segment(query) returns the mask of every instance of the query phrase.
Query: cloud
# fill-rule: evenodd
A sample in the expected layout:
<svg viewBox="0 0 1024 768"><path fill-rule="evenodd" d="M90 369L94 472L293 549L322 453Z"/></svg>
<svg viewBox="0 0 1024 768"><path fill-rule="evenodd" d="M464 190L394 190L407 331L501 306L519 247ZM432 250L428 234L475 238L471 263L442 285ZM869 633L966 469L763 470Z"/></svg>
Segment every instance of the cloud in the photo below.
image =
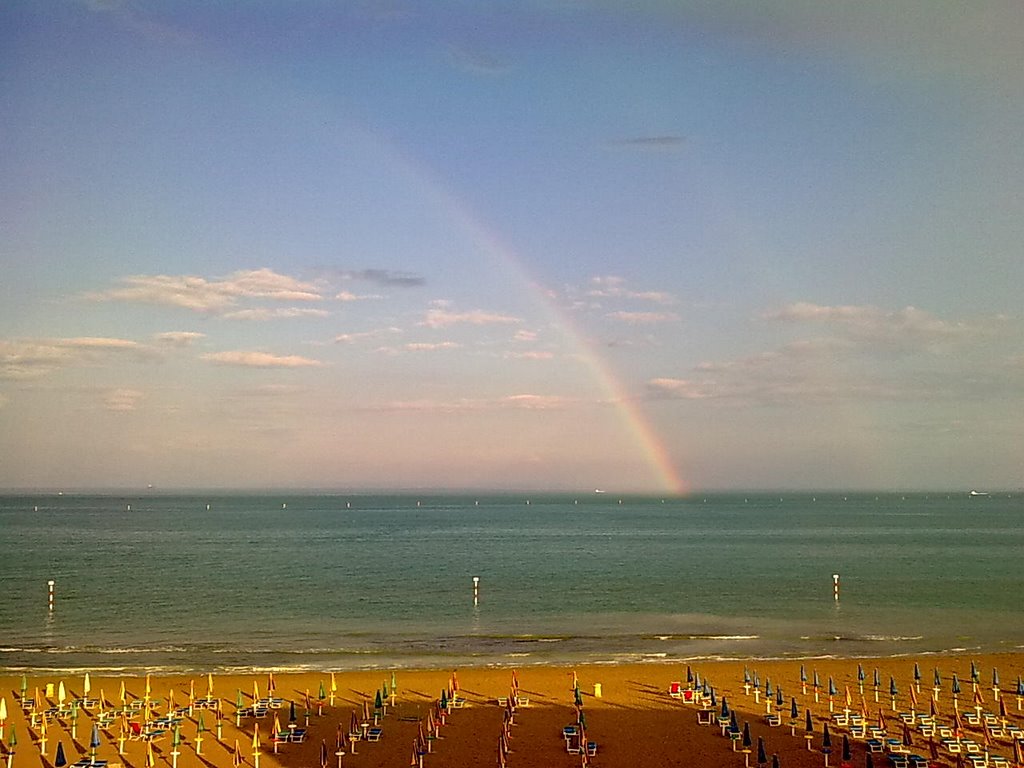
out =
<svg viewBox="0 0 1024 768"><path fill-rule="evenodd" d="M306 317L326 317L331 314L324 309L291 307L285 308L269 308L261 307L234 311L226 313L222 317L229 319L263 321L274 319L288 319Z"/></svg>
<svg viewBox="0 0 1024 768"><path fill-rule="evenodd" d="M324 365L321 361L296 355L282 356L263 352L238 350L204 354L201 359L220 365L262 368L285 368L318 367Z"/></svg>
<svg viewBox="0 0 1024 768"><path fill-rule="evenodd" d="M154 335L154 339L159 342L170 346L181 347L187 347L205 337L205 334L197 332L165 332Z"/></svg>
<svg viewBox="0 0 1024 768"><path fill-rule="evenodd" d="M350 302L370 300L378 300L383 298L383 296L379 294L369 294L359 295L346 291L342 291L335 295L336 300L344 302Z"/></svg>
<svg viewBox="0 0 1024 768"><path fill-rule="evenodd" d="M520 318L502 314L486 312L482 310L475 310L467 312L452 312L442 308L435 308L428 311L420 325L432 328L442 328L460 324L482 325L505 324L514 324L522 322Z"/></svg>
<svg viewBox="0 0 1024 768"><path fill-rule="evenodd" d="M661 291L638 291L627 288L625 279L617 276L599 276L591 278L589 286L583 294L591 298L608 298L633 300L666 305L676 304L676 300L672 295Z"/></svg>
<svg viewBox="0 0 1024 768"><path fill-rule="evenodd" d="M494 75L503 74L510 71L511 67L507 62L490 53L479 50L472 50L462 46L451 45L449 51L452 59L456 66L468 72L484 75Z"/></svg>
<svg viewBox="0 0 1024 768"><path fill-rule="evenodd" d="M104 397L104 405L107 410L118 412L129 412L135 410L139 401L144 397L144 393L137 390L123 388L112 390Z"/></svg>
<svg viewBox="0 0 1024 768"><path fill-rule="evenodd" d="M608 313L607 317L632 325L647 325L660 324L679 321L680 317L675 313L665 312L660 313L654 312L640 312L619 311Z"/></svg>
<svg viewBox="0 0 1024 768"><path fill-rule="evenodd" d="M319 301L323 299L318 286L274 271L268 267L254 270L240 270L220 279L210 279L193 275L143 275L124 277L119 286L103 291L86 294L85 298L96 301L117 301L179 307L199 312L222 313L236 306L241 299L265 299L279 301Z"/></svg>
<svg viewBox="0 0 1024 768"><path fill-rule="evenodd" d="M667 134L662 135L637 136L618 139L611 142L612 146L631 149L663 151L676 151L686 144L686 139L683 135Z"/></svg>
<svg viewBox="0 0 1024 768"><path fill-rule="evenodd" d="M142 360L158 358L157 353L151 348L130 340L100 337L74 337L36 340L0 340L0 378L11 380L29 379L46 375L64 367L94 363L113 356Z"/></svg>
<svg viewBox="0 0 1024 768"><path fill-rule="evenodd" d="M575 400L559 396L530 394L516 394L492 399L478 399L466 398L447 401L427 400L393 401L380 406L374 410L395 411L408 411L446 413L475 412L513 410L540 411L562 409L575 404Z"/></svg>
<svg viewBox="0 0 1024 768"><path fill-rule="evenodd" d="M370 268L361 270L349 271L343 271L339 274L342 279L364 281L386 286L403 287L420 287L426 284L425 279L421 276L406 272L396 272L391 270Z"/></svg>
<svg viewBox="0 0 1024 768"><path fill-rule="evenodd" d="M549 360L554 358L554 353L549 351L509 351L504 354L504 358L513 359L540 360Z"/></svg>
<svg viewBox="0 0 1024 768"><path fill-rule="evenodd" d="M804 302L797 302L763 315L768 321L826 326L849 338L882 342L888 345L912 345L933 350L947 344L975 341L996 331L1004 325L1005 318L991 318L980 324L954 323L943 320L928 312L909 306L899 310L885 310L872 306L845 305L827 306Z"/></svg>
<svg viewBox="0 0 1024 768"><path fill-rule="evenodd" d="M334 343L350 344L367 339L378 338L383 335L401 333L401 329L394 327L378 329L368 331L338 334L334 339Z"/></svg>
<svg viewBox="0 0 1024 768"><path fill-rule="evenodd" d="M434 343L420 342L411 342L401 347L404 351L420 352L427 351L425 352L454 349L462 347L459 343L448 341Z"/></svg>

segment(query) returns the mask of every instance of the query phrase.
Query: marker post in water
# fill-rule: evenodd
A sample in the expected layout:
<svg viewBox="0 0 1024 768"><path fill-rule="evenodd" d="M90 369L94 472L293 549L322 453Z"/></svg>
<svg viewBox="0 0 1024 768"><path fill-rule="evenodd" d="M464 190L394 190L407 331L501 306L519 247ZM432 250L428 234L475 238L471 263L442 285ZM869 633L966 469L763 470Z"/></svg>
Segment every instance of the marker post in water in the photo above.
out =
<svg viewBox="0 0 1024 768"><path fill-rule="evenodd" d="M47 581L48 589L48 609L51 614L54 610L54 599L55 581L51 579Z"/></svg>
<svg viewBox="0 0 1024 768"><path fill-rule="evenodd" d="M834 600L838 602L839 601L840 581L840 574L833 574L834 590Z"/></svg>
<svg viewBox="0 0 1024 768"><path fill-rule="evenodd" d="M479 586L480 578L475 576L473 578L473 598L474 606L477 606L479 601Z"/></svg>

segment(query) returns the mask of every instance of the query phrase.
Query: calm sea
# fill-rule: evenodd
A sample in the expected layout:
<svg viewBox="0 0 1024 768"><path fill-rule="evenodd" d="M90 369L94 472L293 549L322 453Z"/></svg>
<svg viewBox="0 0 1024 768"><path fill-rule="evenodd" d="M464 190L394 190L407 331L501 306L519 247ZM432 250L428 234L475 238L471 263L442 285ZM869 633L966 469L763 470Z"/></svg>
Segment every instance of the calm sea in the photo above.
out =
<svg viewBox="0 0 1024 768"><path fill-rule="evenodd" d="M718 495L671 499L585 495L492 496L308 495L281 493L253 495L23 495L0 498L0 668L132 671L354 668L591 662L781 656L884 655L964 649L1011 650L1024 645L1024 614L1019 600L1024 582L1024 494L916 494ZM55 610L47 608L47 585L55 580ZM840 600L834 600L833 573L840 576ZM479 578L479 601L473 600L473 577Z"/></svg>

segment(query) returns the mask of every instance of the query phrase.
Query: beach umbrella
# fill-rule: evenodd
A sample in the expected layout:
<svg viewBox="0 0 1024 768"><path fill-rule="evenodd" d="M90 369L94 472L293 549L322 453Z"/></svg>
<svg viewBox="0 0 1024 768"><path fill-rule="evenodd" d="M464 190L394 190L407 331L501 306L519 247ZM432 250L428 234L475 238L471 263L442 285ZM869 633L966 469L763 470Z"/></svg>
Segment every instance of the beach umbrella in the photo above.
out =
<svg viewBox="0 0 1024 768"><path fill-rule="evenodd" d="M392 706L396 705L395 704L395 698L397 694L397 688L396 675L395 671L391 671L391 683L390 687L392 699Z"/></svg>
<svg viewBox="0 0 1024 768"><path fill-rule="evenodd" d="M909 725L908 723L904 722L903 727L902 741L903 745L908 747L913 746L913 740Z"/></svg>
<svg viewBox="0 0 1024 768"><path fill-rule="evenodd" d="M54 763L55 768L62 768L68 764L62 742L58 740L55 756Z"/></svg>
<svg viewBox="0 0 1024 768"><path fill-rule="evenodd" d="M323 680L320 680L318 694L318 715L322 715L323 703L327 698L324 684Z"/></svg>
<svg viewBox="0 0 1024 768"><path fill-rule="evenodd" d="M232 763L235 768L239 768L243 762L239 741L238 739L235 739L232 757ZM150 755L151 753L151 741L150 744Z"/></svg>
<svg viewBox="0 0 1024 768"><path fill-rule="evenodd" d="M380 690L378 690L375 695L374 706L376 710L381 710L383 706L383 702L382 697Z"/></svg>
<svg viewBox="0 0 1024 768"><path fill-rule="evenodd" d="M155 768L156 762L153 750L153 745L152 741L147 741L147 747L145 763L147 768ZM241 764L240 759L236 766Z"/></svg>
<svg viewBox="0 0 1024 768"><path fill-rule="evenodd" d="M711 687L710 692L710 705L713 709L717 705L717 701L716 694L714 687Z"/></svg>
<svg viewBox="0 0 1024 768"><path fill-rule="evenodd" d="M289 722L292 727L297 723L297 717L295 704L294 700L290 700L289 717Z"/></svg>
<svg viewBox="0 0 1024 768"><path fill-rule="evenodd" d="M750 750L752 746L752 741L750 732L749 727L749 723L745 721L743 725L742 734L742 746L744 750Z"/></svg>
<svg viewBox="0 0 1024 768"><path fill-rule="evenodd" d="M957 700L956 697L961 693L961 689L958 677L955 672L952 679L951 690L954 697L955 704Z"/></svg>
<svg viewBox="0 0 1024 768"><path fill-rule="evenodd" d="M62 706L66 698L66 691L65 686L63 681L60 681L58 688L58 703Z"/></svg>
<svg viewBox="0 0 1024 768"><path fill-rule="evenodd" d="M784 698L783 691L781 686L777 686L776 693L776 704L777 708L781 709L784 705Z"/></svg>
<svg viewBox="0 0 1024 768"><path fill-rule="evenodd" d="M28 682L27 675L23 673L21 677L20 692L20 699L24 702L27 693L28 687Z"/></svg>
<svg viewBox="0 0 1024 768"><path fill-rule="evenodd" d="M321 743L320 754L320 764L321 768L326 768L328 761L328 751L326 741L322 739Z"/></svg>
<svg viewBox="0 0 1024 768"><path fill-rule="evenodd" d="M795 735L795 727L799 720L799 715L797 702L795 696L791 698L790 722L791 728L791 735Z"/></svg>
<svg viewBox="0 0 1024 768"><path fill-rule="evenodd" d="M773 753L772 758L771 764L772 768L780 768L780 763L779 758L777 753Z"/></svg>
<svg viewBox="0 0 1024 768"><path fill-rule="evenodd" d="M724 695L721 700L721 718L729 718L730 712L728 705L727 700Z"/></svg>
<svg viewBox="0 0 1024 768"><path fill-rule="evenodd" d="M858 679L859 691L862 696L863 694L863 687L865 678L865 674L862 665L858 662L858 673L857 675Z"/></svg>
<svg viewBox="0 0 1024 768"><path fill-rule="evenodd" d="M889 689L891 700L891 705L894 712L896 708L896 699L898 692L894 677L890 676L890 684Z"/></svg>
<svg viewBox="0 0 1024 768"><path fill-rule="evenodd" d="M1013 739L1014 761L1018 766L1024 765L1024 743L1019 739Z"/></svg>
<svg viewBox="0 0 1024 768"><path fill-rule="evenodd" d="M828 723L827 722L823 724L822 747L823 752L827 750L830 752L832 744L831 739Z"/></svg>
<svg viewBox="0 0 1024 768"><path fill-rule="evenodd" d="M971 664L971 679L972 683L977 684L979 680L979 674L975 663L972 659Z"/></svg>
<svg viewBox="0 0 1024 768"><path fill-rule="evenodd" d="M873 760L872 756L870 752L866 752L866 757L865 764L866 768L874 768Z"/></svg>
<svg viewBox="0 0 1024 768"><path fill-rule="evenodd" d="M686 679L688 683L692 683L694 679L693 674L691 667L687 664L687 672ZM744 681L745 683L749 682L749 677L748 672L746 667L744 667Z"/></svg>
<svg viewBox="0 0 1024 768"><path fill-rule="evenodd" d="M757 763L762 766L767 764L768 761L763 737L758 736L757 755Z"/></svg>
<svg viewBox="0 0 1024 768"><path fill-rule="evenodd" d="M842 760L844 763L848 763L852 760L852 755L848 735L843 733L842 746Z"/></svg>
<svg viewBox="0 0 1024 768"><path fill-rule="evenodd" d="M919 664L915 661L913 674L915 685L919 693L920 690L921 676Z"/></svg>
<svg viewBox="0 0 1024 768"><path fill-rule="evenodd" d="M1020 711L1022 707L1022 699L1024 699L1024 680L1022 680L1021 676L1018 676L1017 681L1016 692L1016 696L1017 710Z"/></svg>
<svg viewBox="0 0 1024 768"><path fill-rule="evenodd" d="M999 693L1000 683L999 676L997 668L993 667L992 674L992 686L994 698L999 698Z"/></svg>
<svg viewBox="0 0 1024 768"><path fill-rule="evenodd" d="M808 692L806 691L807 679L805 668L803 664L800 664L800 678L803 696Z"/></svg>
<svg viewBox="0 0 1024 768"><path fill-rule="evenodd" d="M90 762L95 762L96 758L96 753L100 745L100 732L98 723L93 723L90 741Z"/></svg>

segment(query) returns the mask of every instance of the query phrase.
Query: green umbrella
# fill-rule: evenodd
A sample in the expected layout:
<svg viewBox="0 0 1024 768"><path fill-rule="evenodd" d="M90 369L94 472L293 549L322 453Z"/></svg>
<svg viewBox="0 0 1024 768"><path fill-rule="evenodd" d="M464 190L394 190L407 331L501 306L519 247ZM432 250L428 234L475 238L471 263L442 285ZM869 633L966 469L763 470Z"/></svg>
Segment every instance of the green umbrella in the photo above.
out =
<svg viewBox="0 0 1024 768"><path fill-rule="evenodd" d="M204 723L203 713L201 711L198 716L197 723L197 732L200 733L204 732L207 730Z"/></svg>
<svg viewBox="0 0 1024 768"><path fill-rule="evenodd" d="M321 702L326 699L326 693L323 681L321 679L318 694L318 698Z"/></svg>
<svg viewBox="0 0 1024 768"><path fill-rule="evenodd" d="M383 708L383 703L381 694L380 690L377 690L374 703L375 709L379 710Z"/></svg>

